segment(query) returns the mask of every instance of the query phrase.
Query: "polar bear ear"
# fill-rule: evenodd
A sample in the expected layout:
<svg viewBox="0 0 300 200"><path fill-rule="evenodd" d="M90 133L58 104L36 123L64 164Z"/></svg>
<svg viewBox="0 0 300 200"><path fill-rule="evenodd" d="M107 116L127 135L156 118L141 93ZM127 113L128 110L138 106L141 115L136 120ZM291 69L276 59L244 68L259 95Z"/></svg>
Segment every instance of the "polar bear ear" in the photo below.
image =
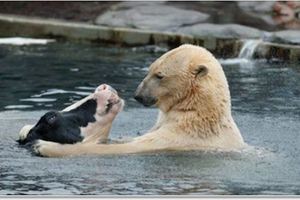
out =
<svg viewBox="0 0 300 200"><path fill-rule="evenodd" d="M195 76L196 77L202 77L206 75L207 75L208 71L208 68L206 66L202 65L197 65L193 70L193 72L192 72Z"/></svg>

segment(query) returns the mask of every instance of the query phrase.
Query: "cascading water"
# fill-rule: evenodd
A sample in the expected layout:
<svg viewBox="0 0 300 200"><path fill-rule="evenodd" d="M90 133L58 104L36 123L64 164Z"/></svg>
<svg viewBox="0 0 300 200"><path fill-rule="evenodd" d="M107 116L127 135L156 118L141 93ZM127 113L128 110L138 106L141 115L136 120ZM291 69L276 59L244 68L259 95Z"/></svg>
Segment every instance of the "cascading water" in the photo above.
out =
<svg viewBox="0 0 300 200"><path fill-rule="evenodd" d="M245 65L249 66L249 63L253 57L253 56L255 52L256 48L261 41L262 40L246 40L243 44L242 48L241 49L237 58L224 59L220 59L218 60L222 63L220 64L225 64L229 65L238 64L242 65L247 64Z"/></svg>
<svg viewBox="0 0 300 200"><path fill-rule="evenodd" d="M238 58L244 58L249 60L250 58L251 60L255 52L255 50L257 46L260 42L260 40L247 40L249 41L245 41L245 43L244 43L238 56Z"/></svg>

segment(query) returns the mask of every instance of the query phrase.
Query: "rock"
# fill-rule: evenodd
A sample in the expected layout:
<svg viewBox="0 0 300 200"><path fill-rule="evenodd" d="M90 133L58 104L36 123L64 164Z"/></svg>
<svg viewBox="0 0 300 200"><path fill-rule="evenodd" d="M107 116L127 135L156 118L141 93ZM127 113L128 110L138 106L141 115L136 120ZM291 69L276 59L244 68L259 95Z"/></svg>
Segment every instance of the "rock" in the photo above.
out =
<svg viewBox="0 0 300 200"><path fill-rule="evenodd" d="M256 58L260 59L275 60L279 60L294 63L299 63L300 59L300 46L298 45L282 44L266 42L260 42L255 49L254 56Z"/></svg>
<svg viewBox="0 0 300 200"><path fill-rule="evenodd" d="M121 27L152 30L161 31L173 31L183 26L200 23L203 22L209 18L209 15L199 12L190 10L186 10L165 5L160 2L126 2L114 7L113 9L101 15L96 19L95 24L108 26L113 27Z"/></svg>
<svg viewBox="0 0 300 200"><path fill-rule="evenodd" d="M112 9L113 10L122 10L129 9L140 6L144 6L155 5L159 6L165 4L165 2L163 1L158 1L154 2L150 1L125 1L120 3L119 3L113 6Z"/></svg>
<svg viewBox="0 0 300 200"><path fill-rule="evenodd" d="M197 24L195 25L189 26L178 29L177 32L185 34L187 34L198 37L209 38L233 39L238 39L242 38L243 39L260 38L262 34L260 30L253 28L241 25L235 24L223 24L225 25L217 24Z"/></svg>
<svg viewBox="0 0 300 200"><path fill-rule="evenodd" d="M247 24L252 24L262 29L272 31L270 30L275 30L277 25L273 18L273 9L274 1L257 2L253 1L240 1L242 2L237 2L237 4L241 11L240 10L240 15L244 15L243 16L241 20L247 22Z"/></svg>
<svg viewBox="0 0 300 200"><path fill-rule="evenodd" d="M286 30L282 31L274 32L268 37L264 38L265 41L277 43L289 44L300 45L300 31L298 30Z"/></svg>
<svg viewBox="0 0 300 200"><path fill-rule="evenodd" d="M240 1L242 2L237 2L237 3L239 7L240 8L245 11L255 13L261 13L259 14L266 13L271 14L273 5L274 5L274 1L267 1L263 2L261 1L257 2L253 1Z"/></svg>

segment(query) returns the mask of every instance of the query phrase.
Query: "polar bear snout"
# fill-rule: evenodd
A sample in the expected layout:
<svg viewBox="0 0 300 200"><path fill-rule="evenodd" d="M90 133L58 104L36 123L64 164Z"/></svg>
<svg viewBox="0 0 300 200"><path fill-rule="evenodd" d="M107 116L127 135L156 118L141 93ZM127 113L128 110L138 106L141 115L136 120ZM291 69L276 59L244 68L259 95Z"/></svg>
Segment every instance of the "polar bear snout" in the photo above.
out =
<svg viewBox="0 0 300 200"><path fill-rule="evenodd" d="M157 98L151 94L151 92L147 86L143 81L138 87L135 93L135 97L134 95L135 100L147 107L150 106L154 105L157 101Z"/></svg>
<svg viewBox="0 0 300 200"><path fill-rule="evenodd" d="M156 98L152 97L148 97L136 95L134 98L140 103L147 107L154 105L157 101Z"/></svg>

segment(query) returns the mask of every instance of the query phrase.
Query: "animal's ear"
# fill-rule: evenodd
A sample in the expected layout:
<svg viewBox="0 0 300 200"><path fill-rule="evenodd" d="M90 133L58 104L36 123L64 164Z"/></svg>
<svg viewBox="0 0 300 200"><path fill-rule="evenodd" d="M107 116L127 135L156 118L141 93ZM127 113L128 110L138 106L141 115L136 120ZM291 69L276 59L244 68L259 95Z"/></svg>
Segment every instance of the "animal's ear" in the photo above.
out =
<svg viewBox="0 0 300 200"><path fill-rule="evenodd" d="M44 117L44 120L45 118L47 124L52 125L54 125L56 122L58 118L58 113L54 112L55 111L51 111L47 113L46 113Z"/></svg>
<svg viewBox="0 0 300 200"><path fill-rule="evenodd" d="M56 116L52 116L47 119L49 120L47 120L50 125L53 125L56 121L57 117Z"/></svg>
<svg viewBox="0 0 300 200"><path fill-rule="evenodd" d="M208 71L208 68L206 66L202 65L198 65L193 69L192 73L196 76L194 77L203 77L203 76L207 75Z"/></svg>

